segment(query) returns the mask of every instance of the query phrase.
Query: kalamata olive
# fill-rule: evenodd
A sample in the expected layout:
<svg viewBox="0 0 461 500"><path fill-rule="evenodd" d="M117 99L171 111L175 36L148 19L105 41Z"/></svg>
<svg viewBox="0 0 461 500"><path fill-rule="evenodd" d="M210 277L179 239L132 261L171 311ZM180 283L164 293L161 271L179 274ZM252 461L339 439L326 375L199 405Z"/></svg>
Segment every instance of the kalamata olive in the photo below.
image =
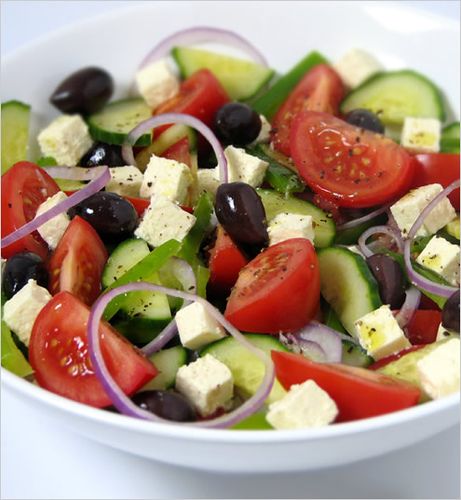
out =
<svg viewBox="0 0 461 500"><path fill-rule="evenodd" d="M46 288L48 284L48 274L41 257L31 252L21 252L9 258L5 265L2 276L2 290L8 299L14 295L22 288L26 285L29 279L35 280L38 285Z"/></svg>
<svg viewBox="0 0 461 500"><path fill-rule="evenodd" d="M110 192L98 192L83 201L69 210L68 215L72 218L78 215L90 223L104 241L119 241L131 235L136 227L137 223L137 213L133 205L127 200L117 194Z"/></svg>
<svg viewBox="0 0 461 500"><path fill-rule="evenodd" d="M368 110L364 109L356 109L351 111L347 114L345 118L347 122L358 127L372 131L380 134L384 134L384 127L377 115Z"/></svg>
<svg viewBox="0 0 461 500"><path fill-rule="evenodd" d="M378 283L380 296L383 303L390 305L391 309L399 309L402 305L405 299L405 277L399 264L389 256L381 254L376 254L367 258L367 263L371 271Z"/></svg>
<svg viewBox="0 0 461 500"><path fill-rule="evenodd" d="M234 102L223 105L217 112L215 116L213 128L220 141L225 144L231 144L235 146L244 146L250 143L256 139L260 132L262 124L259 115L251 108L246 104Z"/></svg>
<svg viewBox="0 0 461 500"><path fill-rule="evenodd" d="M261 200L255 189L251 186L242 182L234 182L220 185L217 191L215 209L218 220L228 234L236 243L250 246L263 247L268 243L268 235L267 231L265 210Z"/></svg>
<svg viewBox="0 0 461 500"><path fill-rule="evenodd" d="M101 165L112 167L124 166L126 162L123 159L121 153L121 147L116 145L111 145L99 142L92 146L79 162L78 165L84 167L95 167Z"/></svg>
<svg viewBox="0 0 461 500"><path fill-rule="evenodd" d="M448 330L460 333L460 291L458 290L451 295L446 302L442 310L442 326Z"/></svg>
<svg viewBox="0 0 461 500"><path fill-rule="evenodd" d="M108 101L112 95L114 86L112 77L108 72L101 68L95 67L86 67L75 72L70 75L63 81L59 85L50 97L50 102L57 108L64 113L72 114L70 113L90 114L100 110Z"/></svg>
<svg viewBox="0 0 461 500"><path fill-rule="evenodd" d="M183 422L196 421L196 415L194 410L190 403L181 395L172 391L149 390L135 394L132 398L133 402L140 407L158 416L168 420Z"/></svg>

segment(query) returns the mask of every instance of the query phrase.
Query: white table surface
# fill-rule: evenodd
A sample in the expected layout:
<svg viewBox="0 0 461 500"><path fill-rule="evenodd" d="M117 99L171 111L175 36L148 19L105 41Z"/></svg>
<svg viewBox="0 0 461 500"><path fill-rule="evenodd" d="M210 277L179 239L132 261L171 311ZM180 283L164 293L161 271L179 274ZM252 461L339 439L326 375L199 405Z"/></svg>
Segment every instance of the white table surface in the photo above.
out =
<svg viewBox="0 0 461 500"><path fill-rule="evenodd" d="M54 427L34 409L6 393L1 394L1 498L16 499L141 498L460 498L460 486L459 427L454 427L418 445L368 461L323 471L274 475L229 475L205 473L171 466L143 459L97 444L63 429ZM45 33L84 18L124 6L128 2L76 1L57 2L1 0L1 54L5 54ZM421 7L459 19L459 2L410 2Z"/></svg>

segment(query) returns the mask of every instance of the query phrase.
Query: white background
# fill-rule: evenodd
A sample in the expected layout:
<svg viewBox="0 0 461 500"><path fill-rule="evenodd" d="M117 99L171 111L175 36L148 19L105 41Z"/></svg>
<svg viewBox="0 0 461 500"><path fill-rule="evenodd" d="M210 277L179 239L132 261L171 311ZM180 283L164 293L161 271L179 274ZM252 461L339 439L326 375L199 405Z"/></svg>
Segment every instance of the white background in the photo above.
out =
<svg viewBox="0 0 461 500"><path fill-rule="evenodd" d="M9 395L1 393L1 498L102 498L365 498L460 498L459 473L459 428L455 427L413 447L375 459L344 467L315 472L274 475L251 475L244 476L213 474L178 468L142 459L96 444L62 429L54 427L35 410ZM117 8L126 6L128 2L43 2L1 1L1 54L5 54L41 35L70 23ZM423 8L459 18L459 2L410 2Z"/></svg>

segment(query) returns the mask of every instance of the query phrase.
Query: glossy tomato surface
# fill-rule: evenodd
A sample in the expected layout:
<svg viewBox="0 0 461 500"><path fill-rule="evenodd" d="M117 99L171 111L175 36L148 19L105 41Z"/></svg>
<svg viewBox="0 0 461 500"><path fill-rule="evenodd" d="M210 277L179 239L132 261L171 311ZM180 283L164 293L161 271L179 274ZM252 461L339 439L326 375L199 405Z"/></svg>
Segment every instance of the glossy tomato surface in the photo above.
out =
<svg viewBox="0 0 461 500"><path fill-rule="evenodd" d="M442 319L442 315L440 310L416 310L406 328L406 335L410 342L414 345L429 344L435 342L437 335L438 329Z"/></svg>

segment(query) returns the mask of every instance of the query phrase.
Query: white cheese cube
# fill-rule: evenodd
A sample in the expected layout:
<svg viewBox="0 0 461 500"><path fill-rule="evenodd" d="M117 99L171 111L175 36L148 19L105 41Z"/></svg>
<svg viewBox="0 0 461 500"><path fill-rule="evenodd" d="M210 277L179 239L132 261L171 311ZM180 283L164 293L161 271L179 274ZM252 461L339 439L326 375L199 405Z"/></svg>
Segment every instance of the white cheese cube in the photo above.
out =
<svg viewBox="0 0 461 500"><path fill-rule="evenodd" d="M158 195L181 204L185 202L192 183L192 176L189 168L186 164L173 160L159 157L153 154L146 168L140 190L141 197L147 198L154 195Z"/></svg>
<svg viewBox="0 0 461 500"><path fill-rule="evenodd" d="M255 188L262 184L268 166L267 162L247 153L244 149L232 146L228 146L225 150L224 153L228 163L229 182L243 182L248 184Z"/></svg>
<svg viewBox="0 0 461 500"><path fill-rule="evenodd" d="M271 131L272 127L270 123L264 115L258 115L260 116L261 124L261 129L257 137L250 145L254 145L262 143L267 143L270 141Z"/></svg>
<svg viewBox="0 0 461 500"><path fill-rule="evenodd" d="M421 118L405 117L401 137L401 145L409 151L413 153L438 153L440 148L441 126L441 122L439 120L431 118Z"/></svg>
<svg viewBox="0 0 461 500"><path fill-rule="evenodd" d="M140 93L149 106L154 109L168 99L172 98L178 93L180 84L178 79L170 69L166 60L162 59L148 65L136 73L135 77L138 89Z"/></svg>
<svg viewBox="0 0 461 500"><path fill-rule="evenodd" d="M220 184L218 168L217 167L213 169L197 169L197 175L198 191L199 195L204 193L208 193L213 200L216 196L216 192Z"/></svg>
<svg viewBox="0 0 461 500"><path fill-rule="evenodd" d="M354 88L358 86L375 73L383 69L382 65L369 53L360 49L351 49L338 60L333 66L345 85L350 88Z"/></svg>
<svg viewBox="0 0 461 500"><path fill-rule="evenodd" d="M411 345L392 313L389 305L384 305L379 308L363 316L354 322L357 338L362 346L370 356L377 360L397 352L403 349L411 346Z"/></svg>
<svg viewBox="0 0 461 500"><path fill-rule="evenodd" d="M143 175L141 171L134 166L121 166L110 168L111 179L105 187L106 191L112 192L121 195L119 196L140 197L140 190L143 179Z"/></svg>
<svg viewBox="0 0 461 500"><path fill-rule="evenodd" d="M449 340L443 343L425 356L417 362L417 371L420 378L422 388L427 395L432 399L437 399L450 394L460 391L460 337Z"/></svg>
<svg viewBox="0 0 461 500"><path fill-rule="evenodd" d="M422 211L443 189L440 184L429 184L410 191L389 208L403 236L407 235L416 220ZM442 228L456 217L456 213L448 198L443 198L433 209L425 219L423 224L416 234L418 236L426 236L434 234Z"/></svg>
<svg viewBox="0 0 461 500"><path fill-rule="evenodd" d="M58 244L65 232L70 222L70 219L66 212L61 212L61 213L39 227L38 232L52 250L56 248ZM67 199L67 195L64 192L60 191L50 197L38 207L35 217L39 216L66 199Z"/></svg>
<svg viewBox="0 0 461 500"><path fill-rule="evenodd" d="M327 425L333 422L338 414L338 409L333 399L321 388L312 380L307 380L301 384L291 386L290 391L281 399L271 404L265 419L276 429L290 429L319 427Z"/></svg>
<svg viewBox="0 0 461 500"><path fill-rule="evenodd" d="M285 212L276 215L269 223L268 226L269 244L273 245L292 238L304 238L313 242L314 238L314 234L312 218L311 216Z"/></svg>
<svg viewBox="0 0 461 500"><path fill-rule="evenodd" d="M4 304L3 309L3 319L7 325L19 338L28 347L34 323L38 315L42 309L50 300L51 296L47 289L39 286L35 280L30 279L25 286L18 291L15 295Z"/></svg>
<svg viewBox="0 0 461 500"><path fill-rule="evenodd" d="M179 310L175 317L180 339L183 346L190 349L199 349L205 345L222 338L226 336L224 329L207 311L201 304L195 302Z"/></svg>
<svg viewBox="0 0 461 500"><path fill-rule="evenodd" d="M92 140L88 131L88 127L80 115L62 115L50 123L38 136L38 140L43 156L53 157L58 164L69 166L76 166L79 161L92 145Z"/></svg>
<svg viewBox="0 0 461 500"><path fill-rule="evenodd" d="M202 416L207 416L212 414L220 408L225 407L231 401L233 394L233 379L232 374L227 366L209 354L185 366L180 367L177 373L175 386L177 391L185 396Z"/></svg>
<svg viewBox="0 0 461 500"><path fill-rule="evenodd" d="M454 338L458 338L460 337L459 333L449 330L443 327L442 323L440 323L437 333L436 342L442 341L452 337Z"/></svg>
<svg viewBox="0 0 461 500"><path fill-rule="evenodd" d="M445 238L434 236L419 255L416 260L421 265L435 272L447 281L454 286L459 285L460 251L459 245L453 244L447 241Z"/></svg>
<svg viewBox="0 0 461 500"><path fill-rule="evenodd" d="M143 239L154 248L170 240L174 239L180 242L183 240L195 223L196 217L183 210L177 205L169 200L160 196L156 196L151 199L150 204L146 210L138 227L134 233L136 237Z"/></svg>

